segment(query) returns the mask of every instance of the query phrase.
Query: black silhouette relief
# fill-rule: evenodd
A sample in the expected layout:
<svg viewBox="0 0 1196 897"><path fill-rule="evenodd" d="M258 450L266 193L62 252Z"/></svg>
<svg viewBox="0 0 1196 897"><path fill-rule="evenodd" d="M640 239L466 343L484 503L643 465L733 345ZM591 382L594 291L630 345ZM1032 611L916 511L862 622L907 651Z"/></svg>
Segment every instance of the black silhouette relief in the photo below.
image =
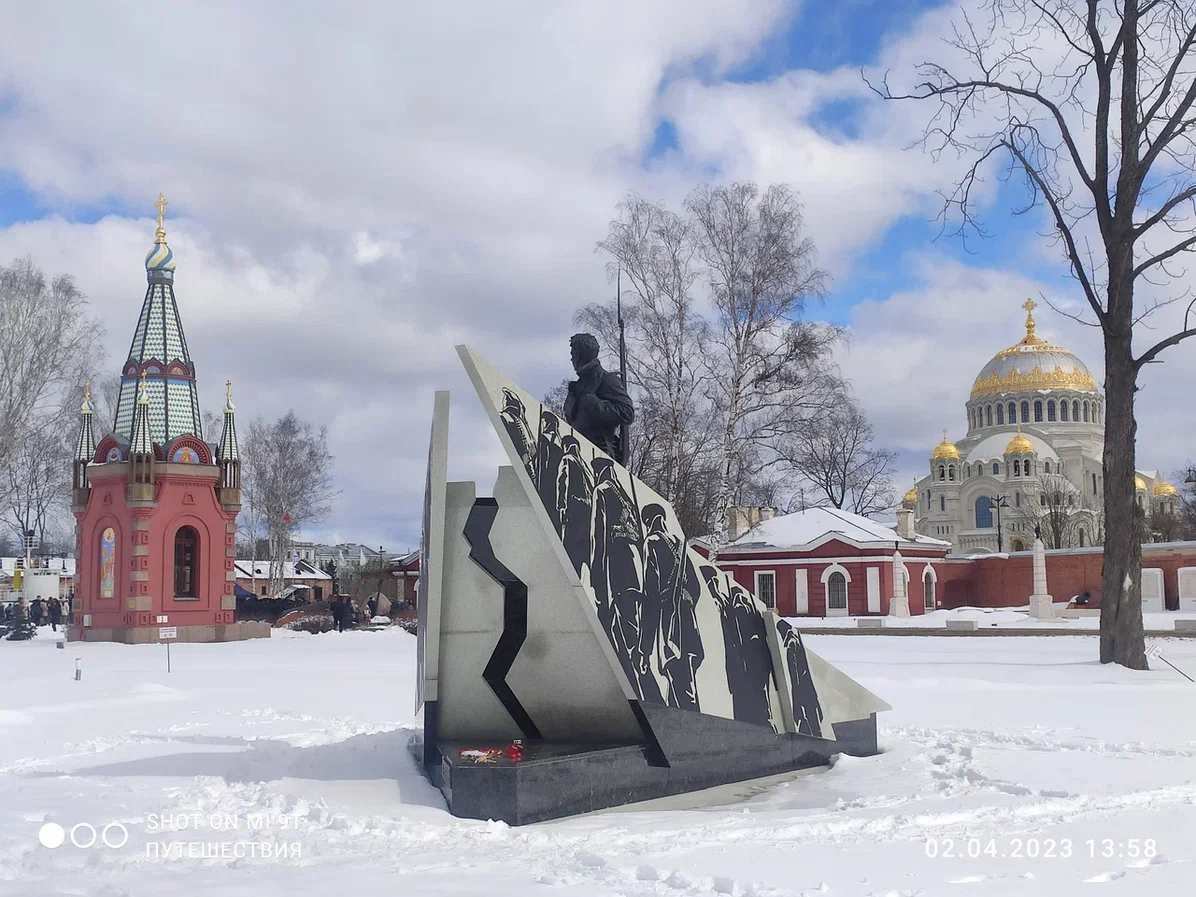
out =
<svg viewBox="0 0 1196 897"><path fill-rule="evenodd" d="M766 638L767 626L764 606L726 574L687 547L671 506L648 491L641 506L635 479L552 412L509 387L501 387L501 420L580 581L589 588L599 622L640 700L696 711L730 704L734 719L784 730L784 722L777 717L777 680ZM795 631L784 644L799 732L816 735L821 729L821 712L801 641ZM702 667L711 644L722 638L726 673L713 678ZM718 609L718 624L713 626L714 615L702 608Z"/></svg>
<svg viewBox="0 0 1196 897"><path fill-rule="evenodd" d="M562 438L563 453L557 478L555 502L559 524L558 531L571 562L579 577L583 577L583 567L589 565L591 547L592 500L595 489L593 477L581 454L581 447L578 439L570 434Z"/></svg>
<svg viewBox="0 0 1196 897"><path fill-rule="evenodd" d="M536 443L527 420L525 406L519 396L509 388L502 388L503 405L500 417L520 459L521 459L533 481L536 482L535 457L534 447Z"/></svg>
<svg viewBox="0 0 1196 897"><path fill-rule="evenodd" d="M791 684L791 693L795 723L799 734L822 737L822 724L823 714L809 668L808 659L799 632L784 620L778 620L777 626L782 648L785 653Z"/></svg>
<svg viewBox="0 0 1196 897"><path fill-rule="evenodd" d="M534 481L540 498L549 516L555 530L559 533L561 524L561 512L557 502L558 473L563 453L557 418L552 412L545 410L541 414L541 424L536 456Z"/></svg>
<svg viewBox="0 0 1196 897"><path fill-rule="evenodd" d="M727 683L732 699L735 719L779 728L772 718L768 687L772 680L771 657L767 644L764 620L747 593L718 568L708 564L700 569L719 611L724 644Z"/></svg>

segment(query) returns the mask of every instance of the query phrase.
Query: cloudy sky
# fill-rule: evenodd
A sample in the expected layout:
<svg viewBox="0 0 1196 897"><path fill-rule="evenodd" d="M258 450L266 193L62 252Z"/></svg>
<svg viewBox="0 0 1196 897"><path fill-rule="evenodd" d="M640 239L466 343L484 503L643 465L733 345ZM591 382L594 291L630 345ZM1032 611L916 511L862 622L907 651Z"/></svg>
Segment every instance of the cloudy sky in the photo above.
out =
<svg viewBox="0 0 1196 897"><path fill-rule="evenodd" d="M915 62L938 55L957 5L915 0L608 0L565 4L551 0L293 3L168 0L148 10L142 2L23 4L10 10L0 34L0 260L28 255L50 273L72 273L105 324L111 367L123 360L145 289L142 260L153 239L153 200L166 193L169 241L178 261L176 289L205 407L217 410L228 377L242 418L294 411L328 428L341 493L332 517L309 535L399 547L416 545L433 389L453 390L451 478L475 478L488 491L501 454L452 348L465 341L536 394L569 373L567 339L576 307L611 295L596 246L619 198L630 190L675 203L701 181L741 179L791 183L803 196L809 230L834 280L831 297L815 314L853 331L841 362L885 443L901 451L900 481L910 482L944 427L960 437L970 383L988 357L1022 336L1022 302L1031 294L1079 311L1079 296L1034 216L1010 216L1011 197L992 186L987 209L991 239L967 245L938 236L936 191L950 186L959 164L909 149L929 109L879 102L862 82L861 71L909 75ZM1137 464L1171 471L1191 455L1196 344L1186 344L1143 374ZM1075 350L1101 379L1099 334L1043 308L1038 332Z"/></svg>

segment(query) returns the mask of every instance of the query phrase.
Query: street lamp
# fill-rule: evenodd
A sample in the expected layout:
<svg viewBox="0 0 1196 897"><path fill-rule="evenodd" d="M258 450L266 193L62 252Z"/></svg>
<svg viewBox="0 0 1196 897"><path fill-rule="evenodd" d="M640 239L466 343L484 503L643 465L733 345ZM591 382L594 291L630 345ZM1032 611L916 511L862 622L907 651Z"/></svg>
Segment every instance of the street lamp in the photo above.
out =
<svg viewBox="0 0 1196 897"><path fill-rule="evenodd" d="M1196 467L1189 467L1185 479L1185 484L1188 488L1196 490Z"/></svg>
<svg viewBox="0 0 1196 897"><path fill-rule="evenodd" d="M1008 498L1004 495L998 495L994 502L997 514L998 544L998 553L1003 553L1003 539L1001 521L1001 508L1008 508Z"/></svg>

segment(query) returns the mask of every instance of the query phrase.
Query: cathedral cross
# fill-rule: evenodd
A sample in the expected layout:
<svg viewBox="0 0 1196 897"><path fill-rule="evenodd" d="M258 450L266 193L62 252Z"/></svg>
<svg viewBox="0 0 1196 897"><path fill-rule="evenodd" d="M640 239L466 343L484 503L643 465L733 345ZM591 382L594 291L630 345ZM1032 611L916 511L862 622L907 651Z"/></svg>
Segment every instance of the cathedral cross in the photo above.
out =
<svg viewBox="0 0 1196 897"><path fill-rule="evenodd" d="M163 195L160 191L158 199L154 204L157 210L157 229L156 234L157 242L163 242L165 238L165 233L163 223L165 209L168 204Z"/></svg>
<svg viewBox="0 0 1196 897"><path fill-rule="evenodd" d="M1032 314L1033 310L1037 307L1037 304L1032 298L1028 298L1024 304L1023 302L1022 308L1026 310L1028 314Z"/></svg>

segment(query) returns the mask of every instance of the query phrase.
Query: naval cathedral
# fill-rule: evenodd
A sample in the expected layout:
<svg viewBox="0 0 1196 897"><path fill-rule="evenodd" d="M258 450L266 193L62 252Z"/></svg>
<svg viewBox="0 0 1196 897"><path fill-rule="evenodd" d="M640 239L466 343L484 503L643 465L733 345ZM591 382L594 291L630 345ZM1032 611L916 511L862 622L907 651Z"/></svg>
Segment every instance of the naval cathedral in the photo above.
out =
<svg viewBox="0 0 1196 897"><path fill-rule="evenodd" d="M903 508L914 510L916 532L951 542L955 552L971 553L1029 550L1039 527L1048 547L1072 548L1101 544L1103 537L1103 395L1085 364L1066 348L1050 344L1035 334L1034 301L1026 300L1025 338L996 354L976 377L966 406L967 430L965 437L953 442L944 430L943 439L930 453L928 475L917 481L903 499ZM1179 502L1176 488L1155 471L1138 471L1135 484L1138 505L1145 515L1174 513Z"/></svg>

